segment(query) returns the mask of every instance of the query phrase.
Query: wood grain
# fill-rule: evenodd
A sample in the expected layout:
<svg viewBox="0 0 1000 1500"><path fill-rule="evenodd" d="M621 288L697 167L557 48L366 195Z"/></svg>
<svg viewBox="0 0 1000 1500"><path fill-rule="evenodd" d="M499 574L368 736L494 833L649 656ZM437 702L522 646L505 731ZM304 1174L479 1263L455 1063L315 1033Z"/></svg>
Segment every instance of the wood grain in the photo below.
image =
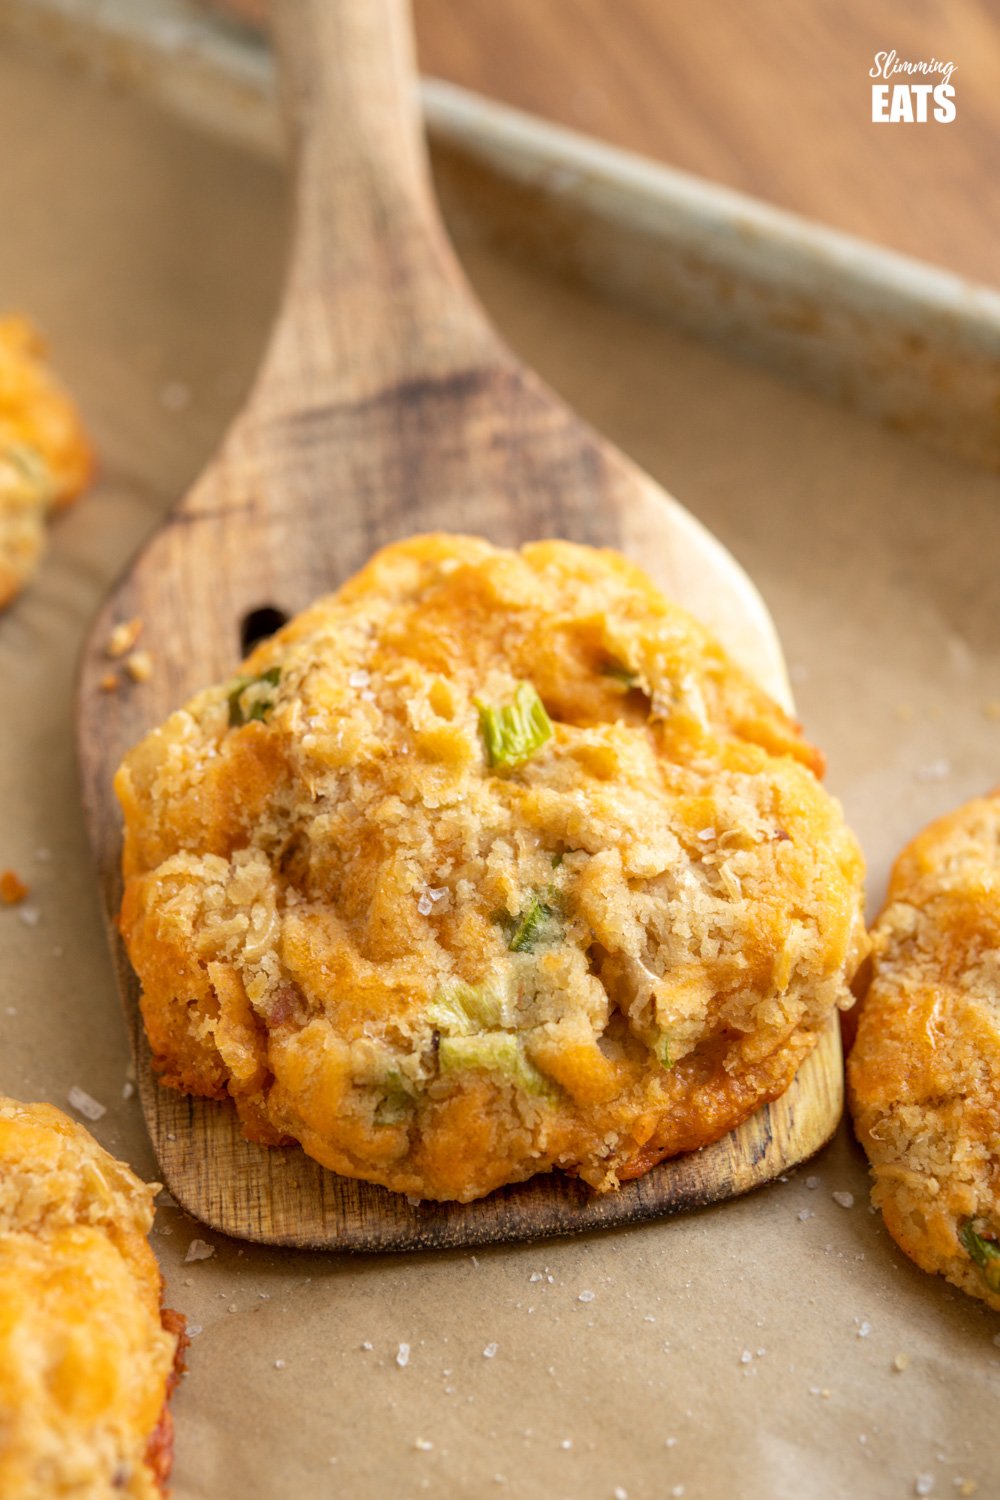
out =
<svg viewBox="0 0 1000 1500"><path fill-rule="evenodd" d="M524 109L995 286L999 280L1000 200L995 180L1000 151L1000 10L988 0L815 0L793 7L781 0L568 0L414 0L421 70ZM883 126L871 123L869 69L874 52L892 47L905 59L947 58L956 62L957 119L950 125ZM220 7L257 21L265 12L264 0L214 0Z"/></svg>
<svg viewBox="0 0 1000 1500"><path fill-rule="evenodd" d="M1000 157L1000 8L986 0L820 0L793 7L784 0L613 0L415 0L421 69L520 107L995 286L1000 278L1000 195L996 190L996 165ZM954 60L957 116L952 124L888 125L871 123L869 66L876 51L895 47L901 58Z"/></svg>
<svg viewBox="0 0 1000 1500"><path fill-rule="evenodd" d="M432 203L424 148L414 115L405 9L400 0L287 0L279 9L283 64L297 165L295 224L284 299L256 385L212 464L121 580L94 623L81 665L77 732L85 805L125 1005L135 1044L143 1106L166 1182L180 1203L210 1225L243 1238L345 1249L383 1249L537 1236L641 1218L744 1191L810 1155L831 1135L841 1110L839 1038L832 1027L788 1096L713 1149L663 1167L618 1194L591 1202L571 1183L548 1178L470 1206L411 1210L403 1199L323 1171L299 1152L267 1151L241 1140L230 1108L185 1099L157 1086L141 1033L135 980L114 931L120 896L120 823L110 784L124 750L204 683L231 675L238 659L242 621L263 606L292 615L357 569L377 546L419 529L473 530L507 546L547 534L618 547L641 560L666 591L703 616L738 658L777 696L789 701L783 663L770 618L753 586L728 554L684 510L578 419L501 345L466 286ZM105 642L115 621L141 615L157 672L140 696L101 693Z"/></svg>

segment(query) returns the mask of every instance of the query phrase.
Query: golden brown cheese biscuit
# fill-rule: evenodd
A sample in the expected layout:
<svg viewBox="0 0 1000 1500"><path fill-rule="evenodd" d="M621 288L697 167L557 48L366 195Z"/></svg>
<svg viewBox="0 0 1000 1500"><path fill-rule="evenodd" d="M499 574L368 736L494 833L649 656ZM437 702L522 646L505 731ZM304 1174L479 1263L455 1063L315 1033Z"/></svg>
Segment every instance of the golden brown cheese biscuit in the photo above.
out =
<svg viewBox="0 0 1000 1500"><path fill-rule="evenodd" d="M128 754L115 782L126 820L121 928L142 984L144 1021L163 1082L186 1092L234 1100L247 1135L263 1143L294 1139L329 1169L427 1198L467 1200L558 1166L604 1189L670 1155L715 1139L786 1088L834 1006L849 1004L847 983L864 944L859 847L815 775L820 759L785 713L730 662L708 633L620 555L553 540L506 552L472 537L429 535L387 547L337 593L320 601L255 650L235 679L201 693Z"/></svg>
<svg viewBox="0 0 1000 1500"><path fill-rule="evenodd" d="M120 1496L151 1500L161 1494L170 1469L171 1427L166 1404L179 1364L182 1318L161 1310L161 1276L146 1237L152 1224L154 1187L145 1186L126 1166L101 1149L87 1131L49 1104L24 1105L0 1097L0 1495L15 1500L104 1500Z"/></svg>
<svg viewBox="0 0 1000 1500"><path fill-rule="evenodd" d="M868 1155L874 1177L873 1198L897 1244L923 1269L936 1272L1000 1311L1000 839L1000 797L994 795L971 802L931 824L901 853L892 873L886 905L873 930L873 970L848 1065L850 1101L857 1133Z"/></svg>
<svg viewBox="0 0 1000 1500"><path fill-rule="evenodd" d="M65 506L81 492L93 472L93 454L75 407L44 363L42 343L30 324L20 317L0 318L0 609L11 601L34 571L44 546L45 521L52 509Z"/></svg>

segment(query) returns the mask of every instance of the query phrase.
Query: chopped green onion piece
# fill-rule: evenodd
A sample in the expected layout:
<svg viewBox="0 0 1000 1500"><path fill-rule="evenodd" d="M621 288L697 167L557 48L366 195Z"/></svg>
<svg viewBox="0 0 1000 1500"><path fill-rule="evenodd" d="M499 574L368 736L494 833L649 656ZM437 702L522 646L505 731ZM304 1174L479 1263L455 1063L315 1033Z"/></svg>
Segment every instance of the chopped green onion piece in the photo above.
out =
<svg viewBox="0 0 1000 1500"><path fill-rule="evenodd" d="M280 680L281 667L274 667L257 677L240 677L235 680L228 694L229 716L229 727L238 727L254 720L263 721L274 706L274 694L268 690L276 687ZM248 705L244 707L243 698L249 689L259 689L252 696Z"/></svg>
<svg viewBox="0 0 1000 1500"><path fill-rule="evenodd" d="M442 1037L439 1044L438 1057L442 1073L453 1073L468 1070L480 1070L505 1074L522 1090L531 1094L551 1093L551 1087L541 1072L525 1057L517 1036L507 1032L483 1032L476 1036Z"/></svg>
<svg viewBox="0 0 1000 1500"><path fill-rule="evenodd" d="M516 767L531 757L553 734L552 724L536 689L529 682L521 682L517 686L512 703L498 707L487 705L478 698L474 700L479 711L480 727L485 742L489 764L493 766Z"/></svg>
<svg viewBox="0 0 1000 1500"><path fill-rule="evenodd" d="M395 1125L400 1123L409 1116L413 1105L412 1093L398 1070L390 1070L379 1086L384 1095L376 1106L374 1113L374 1123L380 1126Z"/></svg>
<svg viewBox="0 0 1000 1500"><path fill-rule="evenodd" d="M964 1248L977 1266L988 1288L995 1293L1000 1293L1000 1244L992 1240L988 1240L976 1232L971 1221L967 1221L959 1228L959 1238Z"/></svg>
<svg viewBox="0 0 1000 1500"><path fill-rule="evenodd" d="M453 981L440 990L426 1013L427 1018L435 1029L445 1034L465 1036L512 1022L513 1016L509 1001L509 988L503 978L491 978L476 987L460 981Z"/></svg>
<svg viewBox="0 0 1000 1500"><path fill-rule="evenodd" d="M609 659L601 668L602 675L613 679L627 688L632 688L638 682L638 674L614 659Z"/></svg>
<svg viewBox="0 0 1000 1500"><path fill-rule="evenodd" d="M551 904L542 900L535 894L510 928L508 936L508 950L512 952L524 952L531 951L539 940L546 925L556 914Z"/></svg>
<svg viewBox="0 0 1000 1500"><path fill-rule="evenodd" d="M662 1065L666 1070L670 1070L674 1066L674 1061L671 1056L670 1041L669 1033L662 1032L657 1043L656 1050L658 1058Z"/></svg>

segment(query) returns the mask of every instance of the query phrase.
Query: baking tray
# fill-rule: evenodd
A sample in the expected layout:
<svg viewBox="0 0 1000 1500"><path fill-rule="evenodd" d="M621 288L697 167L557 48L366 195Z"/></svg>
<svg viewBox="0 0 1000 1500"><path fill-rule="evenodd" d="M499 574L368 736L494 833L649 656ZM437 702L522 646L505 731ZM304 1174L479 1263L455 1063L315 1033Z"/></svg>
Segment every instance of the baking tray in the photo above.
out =
<svg viewBox="0 0 1000 1500"><path fill-rule="evenodd" d="M748 1198L653 1225L531 1246L360 1259L236 1246L164 1204L154 1238L172 1299L199 1329L177 1405L177 1500L244 1497L515 1494L528 1500L687 1497L904 1496L929 1475L936 1493L1000 1493L1000 1465L990 1426L1000 1383L996 1317L906 1263L866 1208L866 1167L845 1126L815 1164ZM799 708L869 855L872 900L878 902L889 858L923 821L998 779L1000 715L997 297L936 273L446 89L426 86L436 168L449 221L471 280L508 340L568 399L704 519L759 582L784 639ZM71 676L83 629L113 575L203 464L249 383L278 293L286 206L265 57L253 40L178 5L6 3L0 14L0 202L17 204L0 237L0 287L48 328L56 361L80 395L104 461L99 488L54 528L50 556L30 593L0 624L6 726L0 741L3 859L30 878L36 924L3 918L0 1089L62 1103L75 1083L108 1106L95 1133L149 1176L155 1171L134 1096L78 805L71 745ZM211 1243L210 1259L186 1260L196 1238Z"/></svg>

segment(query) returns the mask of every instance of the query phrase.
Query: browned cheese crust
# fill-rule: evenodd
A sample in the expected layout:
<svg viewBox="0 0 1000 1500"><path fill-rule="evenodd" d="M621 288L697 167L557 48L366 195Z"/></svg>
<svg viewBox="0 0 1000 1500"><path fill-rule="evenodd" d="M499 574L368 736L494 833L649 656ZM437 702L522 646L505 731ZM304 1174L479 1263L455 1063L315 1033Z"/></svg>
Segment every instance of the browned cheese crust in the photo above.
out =
<svg viewBox="0 0 1000 1500"><path fill-rule="evenodd" d="M165 1403L173 1386L184 1341L180 1316L161 1310L161 1276L147 1238L152 1223L154 1186L147 1186L97 1144L85 1129L48 1104L25 1105L0 1097L0 1495L15 1500L113 1500L158 1500L170 1471L171 1424Z"/></svg>
<svg viewBox="0 0 1000 1500"><path fill-rule="evenodd" d="M857 1133L869 1157L874 1178L873 1198L897 1244L923 1269L939 1273L1000 1311L1000 1014L1000 796L974 800L928 826L901 854L892 873L886 905L873 930L873 972L848 1065L850 1101Z"/></svg>
<svg viewBox="0 0 1000 1500"><path fill-rule="evenodd" d="M144 1021L163 1082L186 1092L234 1100L248 1136L263 1143L291 1139L332 1170L426 1198L467 1200L556 1167L606 1189L666 1156L714 1140L785 1089L834 1007L849 1004L848 982L864 946L861 855L837 805L816 780L821 760L786 714L729 660L709 634L620 555L555 541L503 552L474 537L432 535L386 547L361 573L257 648L234 680L201 693L126 756L116 782L126 821L121 929L142 984ZM496 760L489 733L522 709L541 732L524 756Z"/></svg>

